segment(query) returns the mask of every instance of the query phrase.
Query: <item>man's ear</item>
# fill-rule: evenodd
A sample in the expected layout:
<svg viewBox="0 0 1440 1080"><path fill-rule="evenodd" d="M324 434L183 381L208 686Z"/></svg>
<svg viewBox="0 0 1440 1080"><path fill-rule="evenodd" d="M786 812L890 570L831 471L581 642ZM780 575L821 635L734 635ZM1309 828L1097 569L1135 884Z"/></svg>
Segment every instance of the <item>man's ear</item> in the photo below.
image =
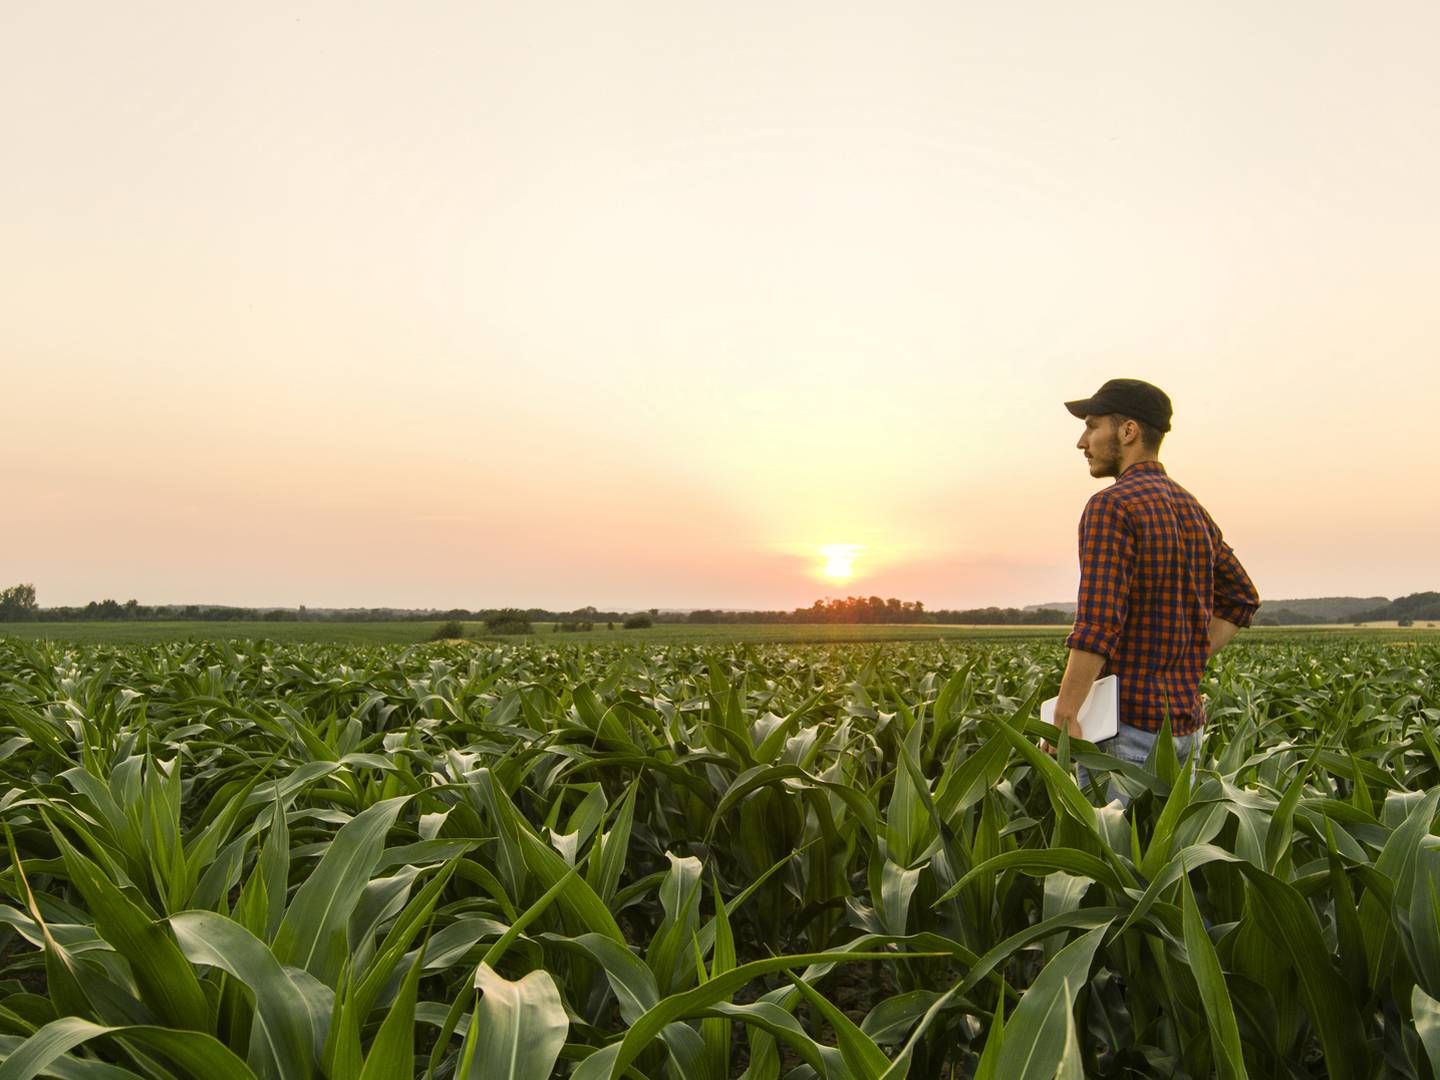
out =
<svg viewBox="0 0 1440 1080"><path fill-rule="evenodd" d="M1129 445L1139 439L1140 435L1139 425L1135 420L1127 418L1121 421L1117 429L1123 445Z"/></svg>

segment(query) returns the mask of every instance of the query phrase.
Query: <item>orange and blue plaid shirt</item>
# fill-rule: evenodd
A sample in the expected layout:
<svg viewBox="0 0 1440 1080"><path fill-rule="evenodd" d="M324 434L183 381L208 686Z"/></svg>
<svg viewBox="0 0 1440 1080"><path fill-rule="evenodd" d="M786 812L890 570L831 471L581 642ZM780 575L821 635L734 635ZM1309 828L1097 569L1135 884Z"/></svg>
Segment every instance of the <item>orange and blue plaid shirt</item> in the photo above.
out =
<svg viewBox="0 0 1440 1080"><path fill-rule="evenodd" d="M1206 722L1198 688L1209 654L1209 626L1212 615L1244 627L1249 625L1260 603L1255 587L1208 513L1192 495L1169 478L1160 462L1148 461L1130 466L1111 486L1093 495L1086 506L1079 525L1080 583L1075 621L1066 646L1106 657L1105 673L1118 675L1120 722L1149 731L1158 731L1167 712L1175 735L1191 734Z"/></svg>

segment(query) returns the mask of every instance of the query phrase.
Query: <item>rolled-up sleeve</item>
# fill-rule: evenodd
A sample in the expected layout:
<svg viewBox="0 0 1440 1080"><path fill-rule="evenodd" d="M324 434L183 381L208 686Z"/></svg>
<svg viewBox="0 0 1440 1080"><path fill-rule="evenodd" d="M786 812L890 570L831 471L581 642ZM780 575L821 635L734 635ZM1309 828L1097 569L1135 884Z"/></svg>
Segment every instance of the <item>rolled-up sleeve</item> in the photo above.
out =
<svg viewBox="0 0 1440 1080"><path fill-rule="evenodd" d="M1229 544L1217 535L1213 584L1213 615L1242 628L1250 626L1260 604L1257 590Z"/></svg>
<svg viewBox="0 0 1440 1080"><path fill-rule="evenodd" d="M1065 646L1110 658L1114 656L1126 620L1129 586L1134 570L1136 551L1135 539L1123 507L1106 492L1098 493L1090 499L1081 518L1079 529L1080 584L1074 625Z"/></svg>

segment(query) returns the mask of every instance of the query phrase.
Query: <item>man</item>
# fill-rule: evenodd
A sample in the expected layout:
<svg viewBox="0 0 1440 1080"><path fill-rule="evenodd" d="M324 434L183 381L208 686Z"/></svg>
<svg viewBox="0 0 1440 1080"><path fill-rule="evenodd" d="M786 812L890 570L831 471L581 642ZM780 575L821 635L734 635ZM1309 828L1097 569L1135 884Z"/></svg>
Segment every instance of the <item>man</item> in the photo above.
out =
<svg viewBox="0 0 1440 1080"><path fill-rule="evenodd" d="M1076 447L1084 452L1092 476L1114 478L1114 483L1089 499L1079 525L1080 584L1074 626L1066 642L1069 653L1055 712L1055 724L1079 736L1077 714L1095 679L1106 673L1118 676L1119 722L1118 735L1100 746L1111 755L1137 764L1146 761L1167 714L1181 761L1190 753L1205 716L1197 688L1208 658L1251 621L1260 603L1253 584L1207 512L1191 494L1170 479L1158 458L1160 443L1171 425L1172 403L1159 388L1137 379L1111 379L1088 399L1066 402L1066 409L1086 423Z"/></svg>

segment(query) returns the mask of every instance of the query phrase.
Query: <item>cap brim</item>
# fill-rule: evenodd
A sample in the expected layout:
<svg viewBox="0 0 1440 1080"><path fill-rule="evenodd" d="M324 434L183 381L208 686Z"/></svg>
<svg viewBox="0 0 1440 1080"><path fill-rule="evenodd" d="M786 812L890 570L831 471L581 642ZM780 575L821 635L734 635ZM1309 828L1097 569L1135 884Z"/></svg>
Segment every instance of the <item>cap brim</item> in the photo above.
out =
<svg viewBox="0 0 1440 1080"><path fill-rule="evenodd" d="M1099 415L1106 411L1098 406L1096 398L1065 402L1065 407L1073 416L1082 419L1090 415Z"/></svg>

